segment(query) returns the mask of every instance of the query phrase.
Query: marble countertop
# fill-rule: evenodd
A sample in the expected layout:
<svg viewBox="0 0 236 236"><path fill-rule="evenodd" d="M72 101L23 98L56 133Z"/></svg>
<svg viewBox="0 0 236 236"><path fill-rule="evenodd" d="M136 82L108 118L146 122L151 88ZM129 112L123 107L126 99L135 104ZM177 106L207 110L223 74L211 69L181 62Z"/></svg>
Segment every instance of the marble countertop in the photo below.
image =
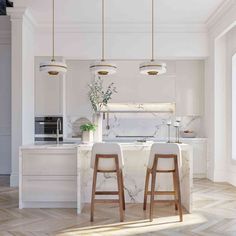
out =
<svg viewBox="0 0 236 236"><path fill-rule="evenodd" d="M34 143L36 144L31 144L22 146L19 148L23 150L28 149L71 149L78 148L81 150L88 150L92 148L93 143L88 144L76 143L62 143L58 144L42 143ZM143 142L139 142L135 141L137 142L119 142L123 149L130 149L145 148L150 148L150 146L155 142L151 141ZM188 146L188 144L182 143L179 145L184 146ZM164 142L159 142L162 143Z"/></svg>
<svg viewBox="0 0 236 236"><path fill-rule="evenodd" d="M41 143L39 144L33 144L25 145L20 147L21 150L30 149L73 149L78 147L78 144L74 143L68 144L59 143L61 144L52 144L44 143L46 144Z"/></svg>

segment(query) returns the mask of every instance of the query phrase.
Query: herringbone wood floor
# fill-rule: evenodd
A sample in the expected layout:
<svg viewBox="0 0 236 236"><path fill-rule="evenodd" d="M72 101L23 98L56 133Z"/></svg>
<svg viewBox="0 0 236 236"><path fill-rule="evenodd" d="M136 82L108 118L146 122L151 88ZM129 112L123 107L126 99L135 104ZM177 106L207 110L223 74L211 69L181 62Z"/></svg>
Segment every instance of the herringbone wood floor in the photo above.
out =
<svg viewBox="0 0 236 236"><path fill-rule="evenodd" d="M119 223L118 207L114 205L97 205L95 208L95 221L92 225L89 221L89 204L84 210L83 214L77 217L75 209L28 209L18 210L18 190L14 188L4 187L0 187L0 235L8 236L12 235L17 236L35 236L56 235L63 236L86 235L115 235L119 236L124 235L154 235L193 236L200 235L213 236L222 235L236 236L236 188L227 184L221 184L213 183L208 180L194 180L194 210L192 214L184 214L184 222L178 223L178 217L175 213L173 206L165 205L157 205L155 208L155 219L151 224L148 220L148 212L144 214L141 204L128 204L125 214L125 222Z"/></svg>

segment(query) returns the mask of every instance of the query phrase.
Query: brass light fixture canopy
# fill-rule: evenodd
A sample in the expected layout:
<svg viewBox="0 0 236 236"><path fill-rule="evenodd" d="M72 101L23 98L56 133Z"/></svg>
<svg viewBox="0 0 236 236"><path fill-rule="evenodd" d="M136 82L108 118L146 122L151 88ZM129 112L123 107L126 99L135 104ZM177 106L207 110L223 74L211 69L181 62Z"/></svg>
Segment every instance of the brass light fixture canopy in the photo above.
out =
<svg viewBox="0 0 236 236"><path fill-rule="evenodd" d="M155 62L154 55L154 0L150 0L152 1L152 50L151 55L152 53L152 59L149 61L141 63L139 67L140 73L146 75L151 76L155 76L166 73L167 69L166 68L166 64L164 63L160 63L156 61Z"/></svg>
<svg viewBox="0 0 236 236"><path fill-rule="evenodd" d="M102 57L101 61L99 61L95 62L90 65L90 71L96 75L101 76L105 76L115 74L117 71L117 66L114 64L105 60L105 48L104 25L105 18L104 9L105 7L104 0L102 0Z"/></svg>
<svg viewBox="0 0 236 236"><path fill-rule="evenodd" d="M55 5L54 1L56 0L52 0L52 57L51 61L47 61L40 63L40 71L44 72L51 76L57 76L63 74L67 72L67 66L64 62L58 61L55 60Z"/></svg>

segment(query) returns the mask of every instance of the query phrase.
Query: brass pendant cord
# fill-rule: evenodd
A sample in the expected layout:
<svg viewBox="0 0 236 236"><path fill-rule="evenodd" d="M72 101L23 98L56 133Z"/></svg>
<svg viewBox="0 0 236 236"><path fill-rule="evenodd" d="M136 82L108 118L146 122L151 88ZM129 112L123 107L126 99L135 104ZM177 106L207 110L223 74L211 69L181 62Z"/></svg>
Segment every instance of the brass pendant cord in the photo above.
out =
<svg viewBox="0 0 236 236"><path fill-rule="evenodd" d="M154 61L154 0L152 0L152 52L151 53L152 57L151 61Z"/></svg>
<svg viewBox="0 0 236 236"><path fill-rule="evenodd" d="M55 4L54 0L52 0L52 61L55 61L55 51L54 47L55 49L54 40L55 40L54 37L55 37L54 34L54 30L55 18L54 7L55 9Z"/></svg>
<svg viewBox="0 0 236 236"><path fill-rule="evenodd" d="M105 0L102 0L102 61L105 61L105 58L104 54L105 56L104 49L105 42L104 35L104 21L105 15L104 17L105 12L104 14L105 9L104 11L105 6L104 1Z"/></svg>

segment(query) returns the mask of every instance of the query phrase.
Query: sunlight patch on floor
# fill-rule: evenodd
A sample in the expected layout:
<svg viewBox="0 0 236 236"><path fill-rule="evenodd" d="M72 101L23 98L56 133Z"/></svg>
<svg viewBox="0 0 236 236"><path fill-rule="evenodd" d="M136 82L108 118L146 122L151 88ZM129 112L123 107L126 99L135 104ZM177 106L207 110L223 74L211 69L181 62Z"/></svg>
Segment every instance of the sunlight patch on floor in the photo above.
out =
<svg viewBox="0 0 236 236"><path fill-rule="evenodd" d="M181 227L191 225L200 225L207 222L207 219L203 215L199 214L193 214L189 215L183 215L187 222L179 222L178 216L162 217L154 219L152 223L148 220L142 220L134 221L119 223L105 225L103 224L100 225L75 228L66 230L56 235L64 236L85 235L112 235L116 236L120 235L135 235L143 233L150 233L154 231L161 231L166 229L170 230L171 229L178 231Z"/></svg>

